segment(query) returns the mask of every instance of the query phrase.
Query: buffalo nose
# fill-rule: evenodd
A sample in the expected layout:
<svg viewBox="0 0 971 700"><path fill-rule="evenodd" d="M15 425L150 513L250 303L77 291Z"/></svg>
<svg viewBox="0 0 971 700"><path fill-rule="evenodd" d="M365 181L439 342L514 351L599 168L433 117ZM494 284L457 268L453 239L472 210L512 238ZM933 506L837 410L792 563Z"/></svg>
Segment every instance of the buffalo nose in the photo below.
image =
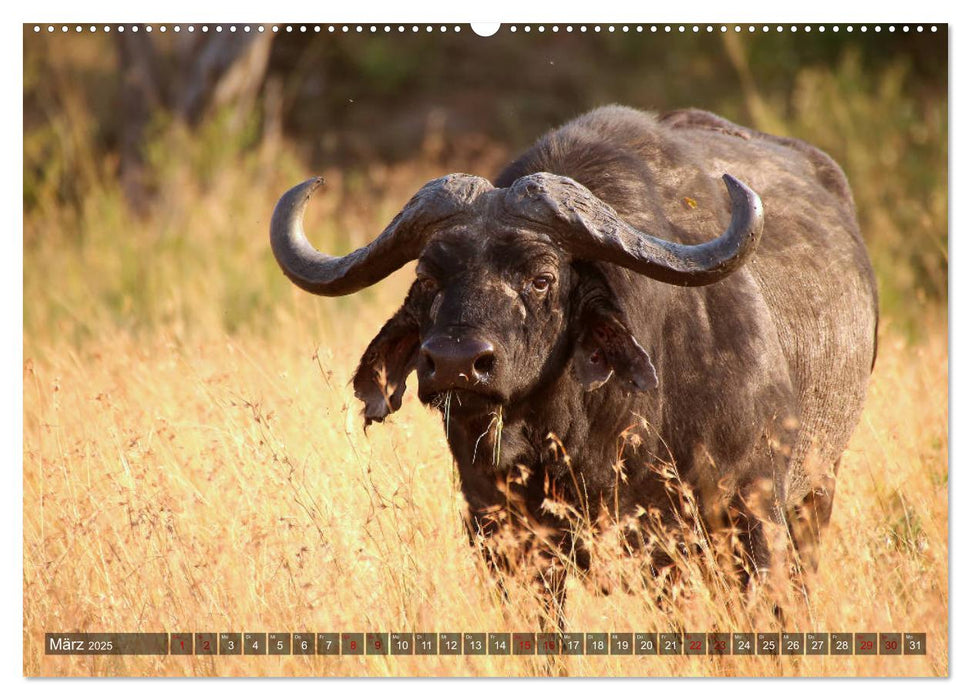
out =
<svg viewBox="0 0 971 700"><path fill-rule="evenodd" d="M444 387L457 387L466 383L475 384L487 381L495 366L495 354L493 345L487 341L472 337L456 338L445 336L436 336L424 342L420 348L430 376L437 385Z"/></svg>

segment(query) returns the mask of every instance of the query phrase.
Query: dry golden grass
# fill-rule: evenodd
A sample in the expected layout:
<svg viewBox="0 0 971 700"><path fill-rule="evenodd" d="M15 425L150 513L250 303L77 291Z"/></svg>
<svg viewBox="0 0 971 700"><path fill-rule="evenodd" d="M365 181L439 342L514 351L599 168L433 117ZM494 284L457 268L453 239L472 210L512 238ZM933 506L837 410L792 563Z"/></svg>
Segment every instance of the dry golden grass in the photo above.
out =
<svg viewBox="0 0 971 700"><path fill-rule="evenodd" d="M835 515L812 594L812 616L805 609L786 622L788 631L927 631L927 657L566 657L554 669L537 657L60 657L43 655L44 631L533 631L536 605L515 592L508 603L500 598L466 543L460 517L462 505L439 420L411 397L392 422L363 434L358 408L347 383L359 353L390 308L403 280L400 275L372 301L350 301L351 308L335 312L335 303L294 294L289 309L278 314L274 335L207 333L185 340L165 327L140 335L105 325L79 348L48 338L25 341L24 555L25 673L31 675L530 675L554 672L575 675L936 675L947 674L947 343L940 323L915 347L886 330L867 408L840 473ZM648 591L600 596L571 581L568 628L581 631L769 631L780 627L765 611L731 615L727 598L690 579L674 613L657 610Z"/></svg>

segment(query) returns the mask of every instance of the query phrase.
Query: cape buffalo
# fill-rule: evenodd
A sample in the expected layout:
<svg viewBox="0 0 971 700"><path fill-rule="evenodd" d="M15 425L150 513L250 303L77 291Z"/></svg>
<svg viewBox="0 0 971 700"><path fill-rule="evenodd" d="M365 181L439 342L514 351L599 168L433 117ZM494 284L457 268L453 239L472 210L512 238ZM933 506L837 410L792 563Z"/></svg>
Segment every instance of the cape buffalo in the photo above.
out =
<svg viewBox="0 0 971 700"><path fill-rule="evenodd" d="M330 257L311 247L302 230L302 213L320 178L296 186L281 197L271 220L271 247L283 271L297 286L317 295L346 295L377 282L410 261L417 260L416 277L403 304L366 348L352 383L363 405L365 424L383 420L400 406L408 374L417 372L419 400L440 409L467 503L469 535L493 563L506 568L530 560L545 587L560 599L564 563L585 569L590 553L570 514L583 514L593 524L607 516L640 526L678 517L660 463L690 491L709 533L730 524L740 543L747 574L768 572L777 560L767 531L787 533L797 559L815 567L818 537L830 518L838 462L860 415L876 350L877 300L873 273L857 224L852 193L840 168L826 154L799 140L768 135L696 109L657 115L613 105L592 111L543 136L493 180L452 173L424 185L376 240L344 257Z"/></svg>

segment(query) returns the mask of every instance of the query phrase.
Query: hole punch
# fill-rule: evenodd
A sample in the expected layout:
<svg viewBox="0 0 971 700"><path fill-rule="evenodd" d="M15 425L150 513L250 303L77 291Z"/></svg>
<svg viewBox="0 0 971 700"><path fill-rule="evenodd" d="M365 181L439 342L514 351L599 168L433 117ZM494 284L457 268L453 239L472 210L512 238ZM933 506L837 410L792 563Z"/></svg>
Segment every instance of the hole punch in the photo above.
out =
<svg viewBox="0 0 971 700"><path fill-rule="evenodd" d="M477 35L484 38L492 36L498 32L501 26L497 21L496 23L471 23L470 26L473 32ZM515 31L515 26L511 27L511 31Z"/></svg>

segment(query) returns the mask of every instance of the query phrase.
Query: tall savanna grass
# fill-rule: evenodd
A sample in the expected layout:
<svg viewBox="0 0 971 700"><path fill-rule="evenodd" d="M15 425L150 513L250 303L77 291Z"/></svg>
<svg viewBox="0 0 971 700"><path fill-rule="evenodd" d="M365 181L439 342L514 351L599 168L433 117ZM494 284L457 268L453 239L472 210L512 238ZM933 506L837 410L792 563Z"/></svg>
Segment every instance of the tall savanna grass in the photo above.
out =
<svg viewBox="0 0 971 700"><path fill-rule="evenodd" d="M407 268L378 286L346 299L320 299L297 291L278 270L267 245L267 221L278 194L316 171L292 143L263 141L253 124L230 130L216 117L196 131L161 119L146 149L155 196L149 214L134 214L124 199L111 154L98 145L89 94L69 79L72 65L47 56L43 75L54 76L50 119L25 134L24 334L24 673L31 675L928 675L948 673L948 356L946 311L946 137L945 108L910 96L897 66L865 73L850 55L835 73L805 70L792 93L767 100L792 134L816 140L847 167L886 300L877 362L865 412L840 468L834 517L808 597L791 605L783 621L733 588L717 586L697 562L683 561L676 591L634 586L605 595L573 577L568 584L567 627L574 631L772 631L927 632L927 656L715 656L428 657L62 657L43 654L44 631L289 631L535 631L540 605L522 586L503 595L469 547L461 520L464 506L439 419L409 394L394 419L363 432L360 411L348 383L360 353L402 298L412 272ZM307 229L320 247L343 252L372 238L422 182L449 170L490 173L509 154L504 145L489 145L470 163L425 152L394 166L375 161L350 170L323 168L329 184L308 212ZM630 559L604 551L595 558L600 581L619 581L630 569Z"/></svg>

